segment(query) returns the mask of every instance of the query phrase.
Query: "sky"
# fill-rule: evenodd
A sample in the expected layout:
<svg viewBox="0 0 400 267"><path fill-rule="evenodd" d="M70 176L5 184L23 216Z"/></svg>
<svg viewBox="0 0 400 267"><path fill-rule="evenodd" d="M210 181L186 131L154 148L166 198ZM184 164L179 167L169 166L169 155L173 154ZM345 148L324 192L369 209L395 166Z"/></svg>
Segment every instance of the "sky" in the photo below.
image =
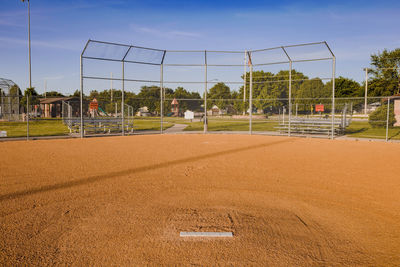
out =
<svg viewBox="0 0 400 267"><path fill-rule="evenodd" d="M363 68L368 67L370 63L370 55L386 49L400 48L400 21L397 16L400 12L400 1L287 1L221 1L217 0L211 1L171 1L152 0L146 1L126 0L99 0L95 1L83 0L72 1L50 0L31 0L32 76L33 85L39 93L43 93L45 80L47 81L47 91L56 90L66 94L73 93L80 85L80 54L87 40L91 39L173 50L235 50L256 49L311 42L326 41L336 56L336 76L349 77L361 83L364 79ZM11 79L22 88L28 87L28 51L27 2L16 0L0 0L0 77ZM106 75L111 72L106 66L92 65L94 71L98 70ZM173 79L186 76L183 71L170 75ZM315 64L314 69L318 76L319 65ZM87 87L95 87L95 84L85 83ZM107 88L108 84L97 85ZM121 75L115 70L115 76Z"/></svg>

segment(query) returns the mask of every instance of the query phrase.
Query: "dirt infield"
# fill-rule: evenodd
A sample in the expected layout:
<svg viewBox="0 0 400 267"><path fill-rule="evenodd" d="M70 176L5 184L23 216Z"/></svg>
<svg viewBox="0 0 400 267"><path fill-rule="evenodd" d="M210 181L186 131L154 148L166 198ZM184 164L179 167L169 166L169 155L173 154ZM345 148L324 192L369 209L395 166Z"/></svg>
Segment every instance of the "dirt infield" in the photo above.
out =
<svg viewBox="0 0 400 267"><path fill-rule="evenodd" d="M280 137L232 135L160 135L154 136L140 136L0 143L0 265L97 265L190 264L213 265L217 264L287 266L400 265L400 167L399 162L400 144L347 141L337 141ZM179 231L232 231L235 235L230 238L179 238Z"/></svg>

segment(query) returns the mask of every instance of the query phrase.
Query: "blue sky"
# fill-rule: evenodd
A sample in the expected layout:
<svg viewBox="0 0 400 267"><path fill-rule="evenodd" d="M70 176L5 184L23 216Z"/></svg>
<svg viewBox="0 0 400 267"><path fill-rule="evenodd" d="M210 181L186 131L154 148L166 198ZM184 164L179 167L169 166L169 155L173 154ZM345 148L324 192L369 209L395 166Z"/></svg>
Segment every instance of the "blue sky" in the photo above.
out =
<svg viewBox="0 0 400 267"><path fill-rule="evenodd" d="M248 1L160 1L156 0L144 1L103 0L91 1L31 0L33 86L37 88L37 92L43 92L44 80L47 80L48 90L58 90L65 93L70 93L79 88L79 55L87 39L103 40L166 49L194 49L235 50L254 49L308 42L327 41L337 58L337 75L349 77L361 82L365 78L361 68L369 65L370 54L386 49L400 48L400 1ZM0 77L13 79L22 89L28 87L27 12L27 4L17 0L0 0Z"/></svg>

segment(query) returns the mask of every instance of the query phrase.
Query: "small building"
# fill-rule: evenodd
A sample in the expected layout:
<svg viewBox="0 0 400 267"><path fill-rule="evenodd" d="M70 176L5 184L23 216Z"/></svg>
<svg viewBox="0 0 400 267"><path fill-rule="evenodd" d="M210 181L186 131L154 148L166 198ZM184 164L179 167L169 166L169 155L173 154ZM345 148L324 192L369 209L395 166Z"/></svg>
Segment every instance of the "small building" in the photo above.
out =
<svg viewBox="0 0 400 267"><path fill-rule="evenodd" d="M45 98L39 99L40 103L41 117L48 118L59 118L65 116L66 113L69 116L76 117L80 117L80 97L57 97L55 98ZM84 114L87 114L89 101L84 100L83 110Z"/></svg>
<svg viewBox="0 0 400 267"><path fill-rule="evenodd" d="M222 114L221 110L217 105L213 105L211 109L207 111L207 115L212 116L217 116Z"/></svg>
<svg viewBox="0 0 400 267"><path fill-rule="evenodd" d="M137 113L136 112L136 116L148 117L152 115L149 111L147 106L143 106L145 107L140 107Z"/></svg>

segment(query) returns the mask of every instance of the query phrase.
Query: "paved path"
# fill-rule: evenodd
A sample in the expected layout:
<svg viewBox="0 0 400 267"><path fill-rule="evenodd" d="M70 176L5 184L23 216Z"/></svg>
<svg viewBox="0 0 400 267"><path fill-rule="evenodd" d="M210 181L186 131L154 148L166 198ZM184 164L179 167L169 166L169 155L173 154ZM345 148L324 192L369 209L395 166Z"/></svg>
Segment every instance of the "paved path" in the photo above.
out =
<svg viewBox="0 0 400 267"><path fill-rule="evenodd" d="M165 130L164 129L164 133L178 133L183 131L187 126L186 124L173 124L175 125Z"/></svg>

